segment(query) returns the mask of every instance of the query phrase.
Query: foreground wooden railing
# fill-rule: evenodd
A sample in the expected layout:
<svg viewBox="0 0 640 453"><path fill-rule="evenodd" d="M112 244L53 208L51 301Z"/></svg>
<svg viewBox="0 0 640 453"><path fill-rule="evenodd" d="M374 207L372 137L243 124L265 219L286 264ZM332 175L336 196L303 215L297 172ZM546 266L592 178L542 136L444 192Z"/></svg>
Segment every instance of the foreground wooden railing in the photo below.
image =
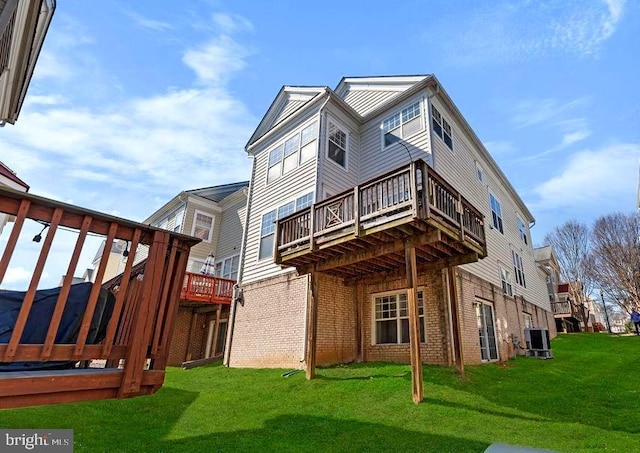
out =
<svg viewBox="0 0 640 453"><path fill-rule="evenodd" d="M407 216L416 219L425 219L436 218L458 231L461 239L470 239L483 249L486 245L483 214L478 210L422 160L420 160L369 181L350 190L329 198L279 220L277 227L276 261L279 259L279 253L293 247L305 246L312 250L322 238L337 231L352 232L357 236L366 228Z"/></svg>
<svg viewBox="0 0 640 453"><path fill-rule="evenodd" d="M4 230L3 236L8 237L0 262L0 286L12 265L21 266L27 250L34 247L32 240L33 231L43 230L40 241L34 246L39 248L38 257L8 341L0 344L0 408L15 407L85 400L128 397L152 393L162 386L172 333L190 247L199 242L197 239L40 197L0 187L0 212L15 216L11 231ZM65 308L87 236L98 236L107 241L77 331L72 340L61 343L57 342L59 328L65 317ZM37 333L29 331L30 313L42 303L37 296L41 280L57 234L62 241L71 243L69 235L76 236L68 263L48 270L64 277L45 332L40 333L41 341L27 344L21 340ZM121 276L101 286L114 240L127 240L129 253ZM106 291L112 294L111 316L106 319L102 318ZM51 371L34 369L57 361L70 369ZM136 250L148 247L147 259L134 267ZM22 364L35 371L9 371ZM106 368L79 369L97 363ZM102 339L94 335L97 326L102 331ZM55 257L59 260L60 251L56 249Z"/></svg>
<svg viewBox="0 0 640 453"><path fill-rule="evenodd" d="M188 272L185 275L180 297L183 300L198 302L205 302L223 304L230 304L233 296L233 287L236 283L236 280L227 279L201 274Z"/></svg>

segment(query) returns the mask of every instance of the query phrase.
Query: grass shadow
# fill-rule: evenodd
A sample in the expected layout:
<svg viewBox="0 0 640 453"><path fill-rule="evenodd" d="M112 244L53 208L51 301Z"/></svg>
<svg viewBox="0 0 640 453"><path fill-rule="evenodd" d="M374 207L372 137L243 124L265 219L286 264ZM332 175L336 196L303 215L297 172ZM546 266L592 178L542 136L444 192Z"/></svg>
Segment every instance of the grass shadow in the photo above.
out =
<svg viewBox="0 0 640 453"><path fill-rule="evenodd" d="M379 424L340 419L302 415L281 415L265 421L263 428L219 433L166 441L164 451L179 452L209 451L222 452L244 452L267 451L290 452L435 452L482 452L488 447L487 443L466 439L407 430Z"/></svg>

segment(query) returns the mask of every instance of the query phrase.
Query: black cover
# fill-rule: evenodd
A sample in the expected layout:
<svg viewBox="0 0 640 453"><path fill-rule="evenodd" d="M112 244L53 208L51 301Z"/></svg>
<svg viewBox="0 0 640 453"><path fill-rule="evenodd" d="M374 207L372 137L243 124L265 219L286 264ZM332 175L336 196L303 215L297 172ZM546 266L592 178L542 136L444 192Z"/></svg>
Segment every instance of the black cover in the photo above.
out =
<svg viewBox="0 0 640 453"><path fill-rule="evenodd" d="M43 344L46 336L61 287L36 291L34 300L20 343L25 344ZM87 282L71 286L59 328L55 340L55 344L75 344L93 283ZM1 291L0 296L0 343L8 343L17 319L26 292L12 291ZM111 316L115 299L111 292L101 289L96 307L85 344L95 344L104 339L108 322ZM20 362L0 363L0 371L15 371L48 369L73 368L75 361L68 362Z"/></svg>

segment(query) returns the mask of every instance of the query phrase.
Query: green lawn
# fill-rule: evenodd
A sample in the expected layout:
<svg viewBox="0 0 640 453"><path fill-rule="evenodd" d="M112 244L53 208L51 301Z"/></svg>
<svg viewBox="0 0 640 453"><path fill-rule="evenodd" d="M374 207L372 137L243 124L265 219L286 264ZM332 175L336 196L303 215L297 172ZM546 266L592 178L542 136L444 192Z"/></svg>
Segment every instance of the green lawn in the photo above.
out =
<svg viewBox="0 0 640 453"><path fill-rule="evenodd" d="M216 365L189 370L169 369L166 385L154 396L120 401L116 400L4 411L0 411L0 428L74 428L76 452L217 452L221 451L362 452L481 452L494 442L545 448L563 452L640 451L640 411L637 406L640 393L640 336L611 337L604 334L574 334L561 336L553 342L554 359L519 358L506 364L467 367L467 379L460 379L452 368L424 366L425 402L417 406L411 401L410 366L382 363L355 364L319 370L317 380L306 381L303 372L282 378L283 370L258 370L230 369Z"/></svg>

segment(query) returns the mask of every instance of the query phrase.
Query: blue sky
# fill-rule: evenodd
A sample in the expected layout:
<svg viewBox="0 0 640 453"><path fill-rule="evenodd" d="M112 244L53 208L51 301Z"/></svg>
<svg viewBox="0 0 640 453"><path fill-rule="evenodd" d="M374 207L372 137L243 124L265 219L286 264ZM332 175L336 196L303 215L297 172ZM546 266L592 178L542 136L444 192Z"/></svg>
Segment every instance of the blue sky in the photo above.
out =
<svg viewBox="0 0 640 453"><path fill-rule="evenodd" d="M597 216L615 211L631 212L635 205L640 153L640 4L623 0L458 1L339 2L247 1L232 2L195 0L178 5L171 1L102 2L99 6L85 0L60 0L19 121L0 130L0 158L31 186L31 192L135 220L142 220L180 191L249 179L250 162L242 148L282 85L327 85L334 88L342 76L354 76L434 73L532 211L537 223L531 232L536 245L556 225L573 218L590 223ZM29 273L13 271L12 284Z"/></svg>

